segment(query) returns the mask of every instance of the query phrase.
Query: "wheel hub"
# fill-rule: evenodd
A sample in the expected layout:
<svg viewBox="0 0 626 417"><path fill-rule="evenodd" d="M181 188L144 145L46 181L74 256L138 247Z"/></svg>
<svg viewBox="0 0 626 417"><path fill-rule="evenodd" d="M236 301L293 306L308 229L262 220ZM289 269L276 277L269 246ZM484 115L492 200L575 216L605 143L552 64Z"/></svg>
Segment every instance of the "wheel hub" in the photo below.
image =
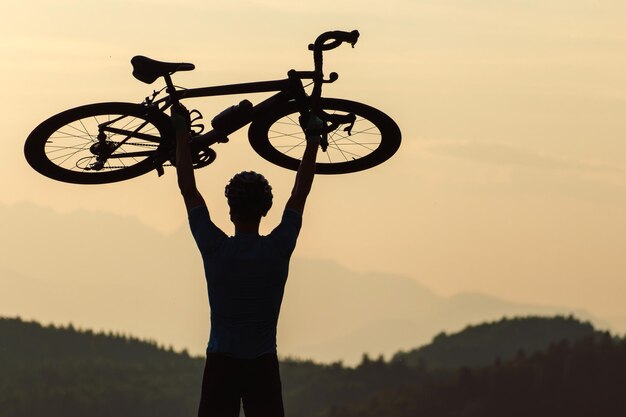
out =
<svg viewBox="0 0 626 417"><path fill-rule="evenodd" d="M115 149L116 144L109 141L104 140L94 143L90 148L90 152L94 155L100 157L106 157L110 155Z"/></svg>

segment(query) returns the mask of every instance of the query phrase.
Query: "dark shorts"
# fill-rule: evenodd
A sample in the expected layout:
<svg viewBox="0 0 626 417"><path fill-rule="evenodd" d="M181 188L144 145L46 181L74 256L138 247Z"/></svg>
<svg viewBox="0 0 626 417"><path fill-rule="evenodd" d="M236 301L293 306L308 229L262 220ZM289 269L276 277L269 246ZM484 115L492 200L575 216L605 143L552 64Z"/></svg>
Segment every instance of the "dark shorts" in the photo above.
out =
<svg viewBox="0 0 626 417"><path fill-rule="evenodd" d="M207 356L203 379L201 396L198 417L239 417L240 400L243 404L245 417L284 417L278 359L276 354L267 354L255 359L239 359L216 353L209 353Z"/></svg>

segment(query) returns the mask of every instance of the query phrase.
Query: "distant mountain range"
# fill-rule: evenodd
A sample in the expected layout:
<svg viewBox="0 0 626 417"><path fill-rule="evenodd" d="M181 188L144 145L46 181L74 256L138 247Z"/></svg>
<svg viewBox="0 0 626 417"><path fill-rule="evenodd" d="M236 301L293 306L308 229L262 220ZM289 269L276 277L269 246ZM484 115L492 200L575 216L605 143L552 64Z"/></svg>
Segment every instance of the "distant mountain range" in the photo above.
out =
<svg viewBox="0 0 626 417"><path fill-rule="evenodd" d="M21 317L100 330L109 329L150 339L198 354L204 352L209 330L209 312L201 262L193 242L185 229L171 235L163 235L130 218L95 212L59 213L33 205L22 204L14 206L0 206L0 226L3 231L3 253L0 259L0 315ZM364 353L390 355L401 349L410 349L428 342L438 333L457 331L469 324L499 319L504 316L572 314L605 329L608 325L585 312L568 308L514 303L480 294L458 294L452 297L441 297L410 278L386 273L356 273L333 261L294 258L280 318L278 342L280 355L326 362L341 360L348 364L356 364Z"/></svg>
<svg viewBox="0 0 626 417"><path fill-rule="evenodd" d="M504 316L573 314L586 320L593 319L588 313L565 308L517 304L480 294L458 294L452 297L442 297L423 287L413 280L405 277L379 273L359 274L346 269L335 263L326 261L297 259L292 268L292 277L298 277L289 282L282 313L280 333L282 352L304 358L313 358L324 361L332 361L341 358L351 365L359 360L363 352L388 356L400 349L407 349L429 342L433 336L442 331L452 332L460 330L469 324L499 319ZM594 321L600 327L605 327L598 321Z"/></svg>

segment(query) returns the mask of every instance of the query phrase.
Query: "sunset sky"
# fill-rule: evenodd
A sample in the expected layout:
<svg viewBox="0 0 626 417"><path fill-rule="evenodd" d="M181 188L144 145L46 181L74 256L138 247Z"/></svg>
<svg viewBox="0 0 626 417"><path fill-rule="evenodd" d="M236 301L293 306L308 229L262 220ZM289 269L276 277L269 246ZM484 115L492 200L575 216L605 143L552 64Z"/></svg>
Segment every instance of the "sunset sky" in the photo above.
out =
<svg viewBox="0 0 626 417"><path fill-rule="evenodd" d="M114 101L139 102L158 85L146 85L131 77L130 57L141 54L161 60L193 62L197 70L175 75L176 84L189 87L284 78L289 69L311 70L313 58L306 46L325 30L359 30L362 36L353 50L347 45L325 54L325 70L339 72L339 81L325 86L324 95L363 102L383 110L397 121L404 135L401 149L390 161L372 170L348 175L316 177L295 257L331 259L355 271L381 271L407 276L442 295L474 291L520 302L581 308L601 317L623 323L622 332L626 332L626 23L626 2L582 0L394 0L364 3L356 0L301 2L282 0L247 1L81 0L4 0L1 7L4 22L0 29L0 72L3 81L0 126L4 146L0 154L0 206L30 203L64 213L87 210L129 216L166 235L186 226L186 216L171 169L160 179L153 173L127 182L98 186L81 186L55 182L36 173L24 162L23 144L30 131L46 118L68 108L93 102ZM275 189L275 208L262 228L266 232L277 222L293 182L295 173L270 165L251 150L244 129L218 148L217 162L197 172L198 184L218 225L232 232L222 188L234 172L253 169L265 173ZM259 96L189 100L187 104L204 112L206 119L245 97L258 102ZM0 252L16 237L0 235ZM38 230L24 230L34 240ZM119 234L98 239L121 239Z"/></svg>

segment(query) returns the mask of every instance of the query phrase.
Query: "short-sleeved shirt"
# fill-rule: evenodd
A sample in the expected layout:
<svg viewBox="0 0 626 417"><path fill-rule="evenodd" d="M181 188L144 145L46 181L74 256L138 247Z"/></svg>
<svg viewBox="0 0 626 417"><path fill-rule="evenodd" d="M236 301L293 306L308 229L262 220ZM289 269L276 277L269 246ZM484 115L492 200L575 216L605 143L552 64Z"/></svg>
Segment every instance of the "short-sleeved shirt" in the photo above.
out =
<svg viewBox="0 0 626 417"><path fill-rule="evenodd" d="M207 352L223 353L236 358L250 359L258 357L264 354L276 352L276 328L285 285L288 274L290 257L295 247L302 220L301 214L291 209L285 209L280 224L267 236L242 233L229 237L212 222L205 205L189 210L189 221L191 230L203 258L211 315L211 329Z"/></svg>

